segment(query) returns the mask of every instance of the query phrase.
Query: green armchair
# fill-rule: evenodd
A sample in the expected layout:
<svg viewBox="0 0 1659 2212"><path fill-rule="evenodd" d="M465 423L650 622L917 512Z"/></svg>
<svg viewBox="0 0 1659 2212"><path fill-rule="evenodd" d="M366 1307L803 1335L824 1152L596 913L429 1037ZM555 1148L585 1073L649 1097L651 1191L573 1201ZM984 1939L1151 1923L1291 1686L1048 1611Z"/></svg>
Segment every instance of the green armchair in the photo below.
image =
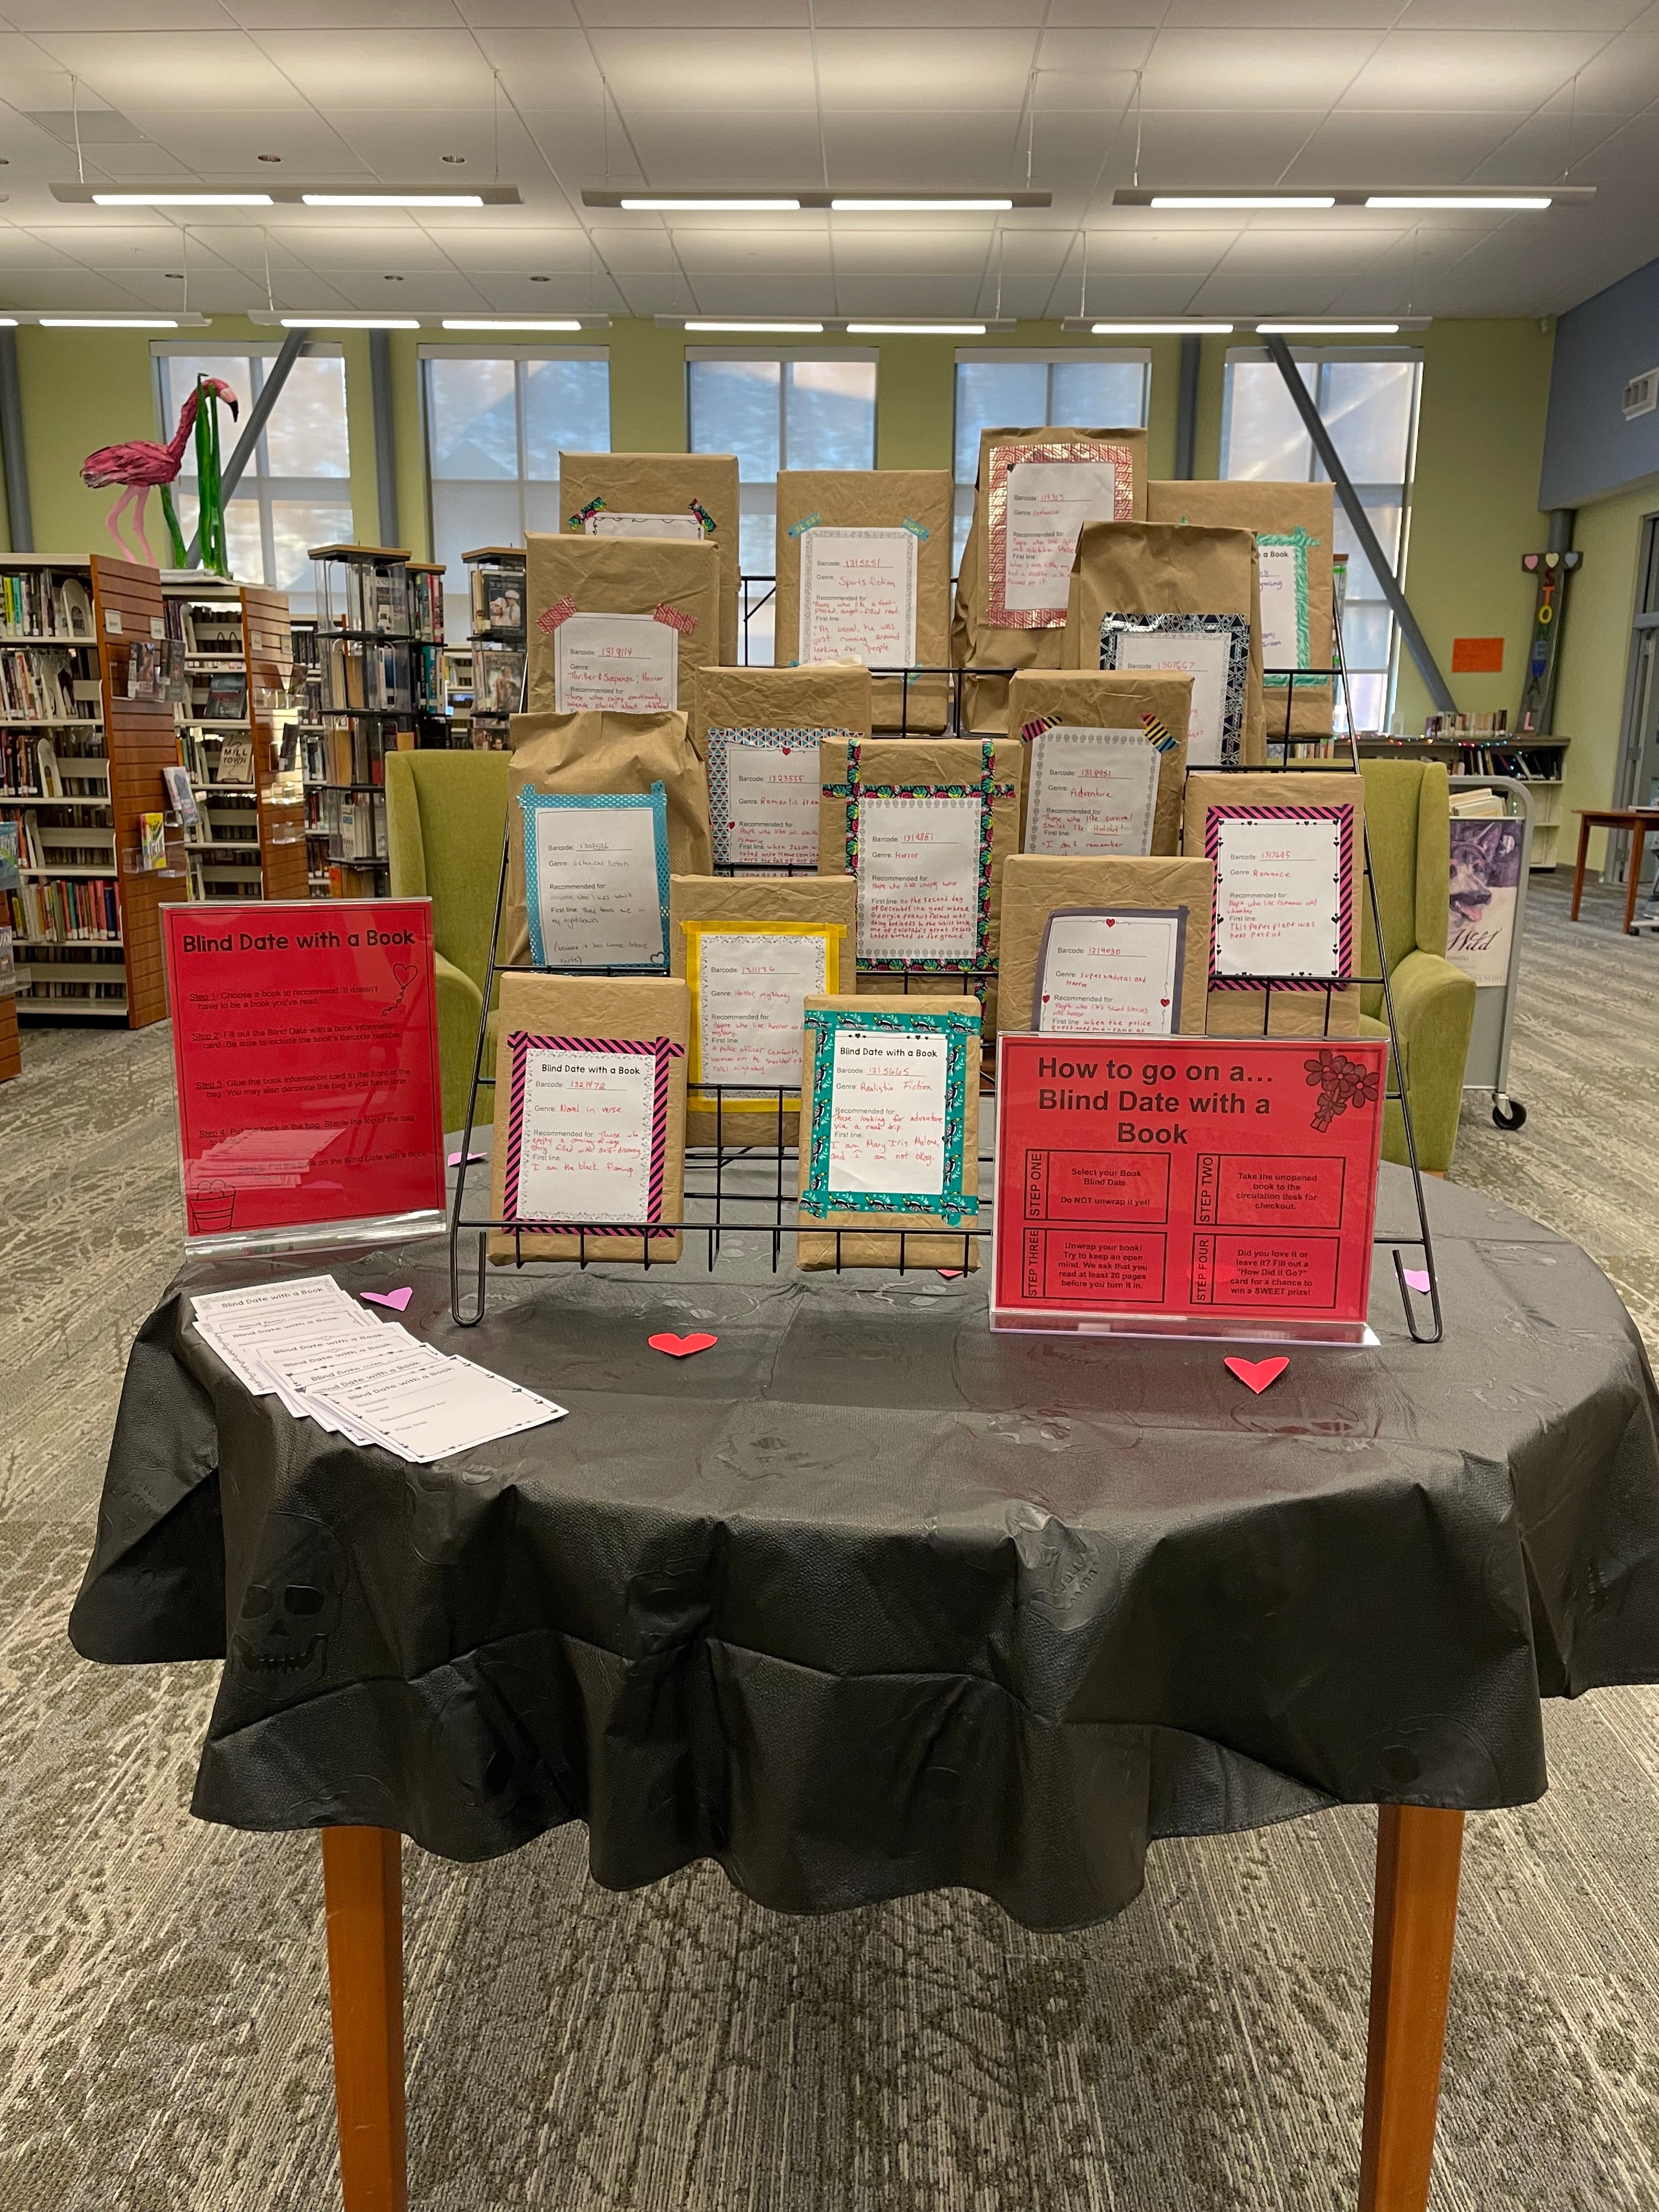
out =
<svg viewBox="0 0 1659 2212"><path fill-rule="evenodd" d="M1418 1162L1424 1170L1443 1174L1453 1158L1475 996L1474 984L1447 960L1449 873L1449 805L1446 770L1441 764L1381 760L1364 762L1366 824L1387 958L1382 969L1368 901L1364 916L1364 974L1389 975L1399 1038L1402 1085L1410 1102ZM1367 986L1362 993L1362 1033L1388 1035L1381 984ZM1395 1105L1386 1109L1383 1157L1404 1164L1407 1158L1402 1116Z"/></svg>
<svg viewBox="0 0 1659 2212"><path fill-rule="evenodd" d="M436 953L437 1010L445 1130L453 1133L465 1123L495 907L507 811L510 756L503 751L434 750L389 752L385 762L391 895L431 897ZM493 1092L486 1088L479 1094L479 1119L491 1121Z"/></svg>

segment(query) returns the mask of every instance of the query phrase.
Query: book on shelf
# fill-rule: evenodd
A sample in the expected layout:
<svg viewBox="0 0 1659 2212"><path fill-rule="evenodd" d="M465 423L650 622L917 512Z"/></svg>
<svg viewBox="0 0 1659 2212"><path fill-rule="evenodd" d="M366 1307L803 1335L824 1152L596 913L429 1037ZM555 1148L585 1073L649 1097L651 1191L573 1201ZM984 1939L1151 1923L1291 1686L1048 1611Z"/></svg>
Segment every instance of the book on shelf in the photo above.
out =
<svg viewBox="0 0 1659 2212"><path fill-rule="evenodd" d="M119 941L121 934L119 894L116 879L110 878L50 878L43 880L24 879L19 888L5 894L9 925L19 939L44 944Z"/></svg>
<svg viewBox="0 0 1659 2212"><path fill-rule="evenodd" d="M98 684L80 680L79 658L57 647L0 647L0 714L15 720L99 722L100 701Z"/></svg>
<svg viewBox="0 0 1659 2212"><path fill-rule="evenodd" d="M242 720L247 719L247 696L246 675L243 672L215 670L208 677L204 719L215 721Z"/></svg>
<svg viewBox="0 0 1659 2212"><path fill-rule="evenodd" d="M91 641L94 635L91 599L83 582L76 576L54 576L46 568L0 573L0 636L7 633Z"/></svg>
<svg viewBox="0 0 1659 2212"><path fill-rule="evenodd" d="M474 635L495 633L522 633L525 627L526 573L523 568L482 563L471 571Z"/></svg>

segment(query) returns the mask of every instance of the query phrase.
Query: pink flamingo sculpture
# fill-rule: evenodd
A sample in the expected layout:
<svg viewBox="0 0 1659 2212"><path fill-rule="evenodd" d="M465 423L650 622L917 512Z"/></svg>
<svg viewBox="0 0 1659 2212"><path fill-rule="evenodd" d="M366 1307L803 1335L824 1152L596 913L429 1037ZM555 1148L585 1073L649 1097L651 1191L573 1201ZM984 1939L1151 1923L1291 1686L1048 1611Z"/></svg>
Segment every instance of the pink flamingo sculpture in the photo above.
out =
<svg viewBox="0 0 1659 2212"><path fill-rule="evenodd" d="M134 440L94 450L82 464L81 479L89 489L122 487L106 517L106 528L125 558L132 554L117 526L125 510L132 509L131 520L145 565L156 566L144 529L144 518L149 490L160 487L174 544L173 548L178 565L183 565L184 549L171 507L170 487L179 475L204 393L225 402L235 420L239 405L232 388L220 378L204 376L185 398L174 434L166 447L153 441Z"/></svg>

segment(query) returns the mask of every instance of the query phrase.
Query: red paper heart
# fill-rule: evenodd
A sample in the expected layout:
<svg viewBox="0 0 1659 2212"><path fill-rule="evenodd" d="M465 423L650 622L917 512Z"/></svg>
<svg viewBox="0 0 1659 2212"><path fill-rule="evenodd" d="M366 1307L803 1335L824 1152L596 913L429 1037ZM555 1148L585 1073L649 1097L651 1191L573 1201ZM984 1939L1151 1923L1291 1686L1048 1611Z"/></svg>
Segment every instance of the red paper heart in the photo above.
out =
<svg viewBox="0 0 1659 2212"><path fill-rule="evenodd" d="M1050 1003L1050 994L1043 994L1042 999L1042 1003L1045 1005Z"/></svg>
<svg viewBox="0 0 1659 2212"><path fill-rule="evenodd" d="M1115 927L1115 917L1106 917L1104 920L1104 926L1109 928Z"/></svg>
<svg viewBox="0 0 1659 2212"><path fill-rule="evenodd" d="M1170 1000L1166 997L1160 999L1160 1006L1167 1007L1170 1003Z"/></svg>
<svg viewBox="0 0 1659 2212"><path fill-rule="evenodd" d="M1224 1365L1255 1394L1260 1395L1288 1368L1288 1358L1283 1355L1254 1362L1234 1357L1226 1357Z"/></svg>
<svg viewBox="0 0 1659 2212"><path fill-rule="evenodd" d="M705 1333L680 1336L671 1332L651 1335L647 1340L650 1347L676 1358L684 1358L711 1347L719 1341L717 1335Z"/></svg>

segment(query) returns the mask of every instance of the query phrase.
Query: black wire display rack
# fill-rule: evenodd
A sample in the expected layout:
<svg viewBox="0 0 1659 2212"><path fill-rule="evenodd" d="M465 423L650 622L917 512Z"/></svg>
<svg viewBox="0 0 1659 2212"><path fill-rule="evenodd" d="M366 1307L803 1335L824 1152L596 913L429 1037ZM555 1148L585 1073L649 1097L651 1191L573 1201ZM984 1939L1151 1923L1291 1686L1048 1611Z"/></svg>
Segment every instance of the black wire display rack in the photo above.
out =
<svg viewBox="0 0 1659 2212"><path fill-rule="evenodd" d="M965 1273L993 1235L993 1192L980 1189L974 1226L899 1229L876 1217L868 1227L832 1227L799 1217L794 1200L799 1158L795 1146L724 1141L727 1101L774 1103L780 1136L785 1115L799 1110L799 1092L789 1086L696 1085L696 1110L715 1115L715 1142L688 1149L679 1220L534 1225L466 1212L468 1175L481 1092L496 1086L486 1065L489 1019L501 976L516 974L600 978L640 972L599 967L576 969L503 962L500 956L512 830L504 833L466 1118L448 1224L452 1317L462 1327L477 1326L487 1308L490 1239L512 1239L511 1267L592 1265L604 1261L618 1235L639 1239L641 1268L677 1263L651 1259L651 1243L679 1236L688 1249L701 1245L704 1267L712 1273L728 1238L759 1237L776 1273L786 1243L804 1235L834 1242L831 1268L842 1273L845 1239L878 1237L896 1248L896 1273L939 1267L941 1252L959 1255ZM1438 1345L1445 1335L1438 1279L1409 1101L1401 1079L1398 1031L1368 832L1364 840L1364 883L1381 972L1333 979L1324 985L1321 1030L1285 1042L1315 1044L1331 1036L1332 1012L1340 993L1378 988L1388 1031L1389 1073L1382 1103L1400 1109L1416 1231L1377 1231L1373 1243L1390 1249L1407 1331L1416 1344ZM1285 755L1267 767L1208 773L1302 774L1289 753L1297 744L1329 741L1291 733L1291 706L1297 680L1338 684L1346 711L1348 757L1321 758L1320 768L1361 774L1346 679L1339 653L1332 668L1287 671L1284 734L1268 738ZM933 996L952 981L981 999L995 968L965 966L917 972L860 969L896 994ZM871 671L872 676L951 677L952 734L959 720L962 678L1013 674L1001 668L925 668ZM1261 993L1263 1039L1270 1038L1274 994L1287 988L1284 976L1237 975L1228 981ZM577 1257L555 1260L526 1249L526 1242L556 1233L577 1243ZM811 875L813 869L731 866L715 871L728 875ZM1427 1288L1417 1291L1407 1279L1407 1254L1420 1253ZM977 1161L982 1186L995 1157L981 1151ZM981 1098L994 1096L994 1078L986 1071L979 1078ZM463 1266L462 1240L470 1236L477 1248ZM1421 1300L1426 1299L1431 1326L1420 1328ZM1303 981L1295 994L1304 1008L1310 994Z"/></svg>

